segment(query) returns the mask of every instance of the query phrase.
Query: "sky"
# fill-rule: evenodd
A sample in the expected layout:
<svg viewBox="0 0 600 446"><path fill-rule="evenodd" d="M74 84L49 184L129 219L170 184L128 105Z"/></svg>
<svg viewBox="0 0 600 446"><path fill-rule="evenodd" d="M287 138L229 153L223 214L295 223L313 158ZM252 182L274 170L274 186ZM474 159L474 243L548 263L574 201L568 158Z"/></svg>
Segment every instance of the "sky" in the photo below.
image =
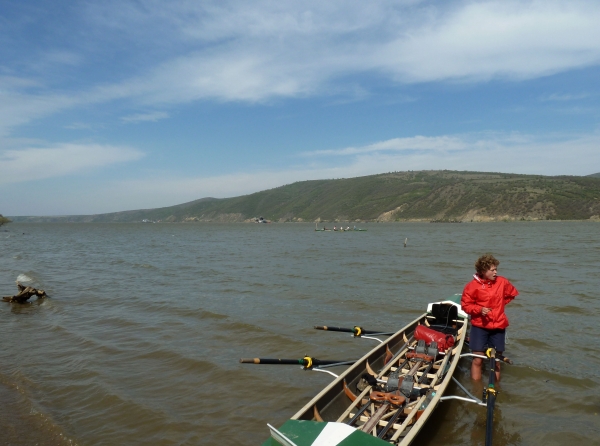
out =
<svg viewBox="0 0 600 446"><path fill-rule="evenodd" d="M170 206L205 197L223 198L242 195L304 180L354 177L394 171L448 169L548 175L587 175L600 172L600 2L571 0L422 1L416 0L323 1L271 0L101 0L3 0L0 4L0 213L6 216L91 214Z"/></svg>

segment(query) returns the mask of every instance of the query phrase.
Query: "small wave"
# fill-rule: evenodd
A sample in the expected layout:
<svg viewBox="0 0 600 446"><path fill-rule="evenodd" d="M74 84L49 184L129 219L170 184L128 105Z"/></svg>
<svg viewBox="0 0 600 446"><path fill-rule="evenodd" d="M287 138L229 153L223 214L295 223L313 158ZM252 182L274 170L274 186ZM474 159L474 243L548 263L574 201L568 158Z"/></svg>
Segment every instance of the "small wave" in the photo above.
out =
<svg viewBox="0 0 600 446"><path fill-rule="evenodd" d="M32 282L33 280L33 279L25 274L19 274L16 280L20 282Z"/></svg>
<svg viewBox="0 0 600 446"><path fill-rule="evenodd" d="M158 269L154 266L149 264L134 264L133 267L136 268L156 269Z"/></svg>
<svg viewBox="0 0 600 446"><path fill-rule="evenodd" d="M588 312L582 308L574 306L568 305L566 306L552 306L547 308L551 311L558 313L579 314L581 315L588 314Z"/></svg>
<svg viewBox="0 0 600 446"><path fill-rule="evenodd" d="M294 279L302 279L306 278L305 276L296 274L284 274L281 276ZM264 286L264 284L255 284L259 286Z"/></svg>
<svg viewBox="0 0 600 446"><path fill-rule="evenodd" d="M227 319L229 316L222 314L212 312L205 310L200 310L199 314L201 319Z"/></svg>
<svg viewBox="0 0 600 446"><path fill-rule="evenodd" d="M590 300L595 300L596 298L595 296L585 293L574 293L573 296L577 298L579 300L589 301Z"/></svg>
<svg viewBox="0 0 600 446"><path fill-rule="evenodd" d="M562 387L569 387L575 389L587 389L591 390L599 387L599 384L592 379L587 377L575 376L569 371L564 371L560 372L547 370L543 364L539 364L534 367L530 365L515 365L510 368L512 375L524 381L528 379L533 379L537 381L551 382Z"/></svg>
<svg viewBox="0 0 600 446"><path fill-rule="evenodd" d="M554 347L542 341L534 339L517 338L516 341L521 345L528 348L537 349L542 349L553 350Z"/></svg>

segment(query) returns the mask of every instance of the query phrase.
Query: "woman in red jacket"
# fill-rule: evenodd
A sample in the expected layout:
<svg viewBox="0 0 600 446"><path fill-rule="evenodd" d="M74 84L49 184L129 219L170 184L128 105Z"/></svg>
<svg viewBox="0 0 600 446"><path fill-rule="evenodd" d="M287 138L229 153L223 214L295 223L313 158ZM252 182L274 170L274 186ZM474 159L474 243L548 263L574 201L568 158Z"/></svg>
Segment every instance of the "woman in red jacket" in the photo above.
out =
<svg viewBox="0 0 600 446"><path fill-rule="evenodd" d="M493 347L501 354L505 349L505 330L509 323L503 308L518 295L517 289L505 278L497 275L497 266L501 263L490 254L486 254L478 259L475 264L476 273L472 281L467 284L462 292L461 306L464 311L471 316L471 328L469 345L474 354L484 355L486 348ZM477 380L481 379L483 359L474 357L471 369L471 378ZM496 381L500 382L500 363L496 362Z"/></svg>

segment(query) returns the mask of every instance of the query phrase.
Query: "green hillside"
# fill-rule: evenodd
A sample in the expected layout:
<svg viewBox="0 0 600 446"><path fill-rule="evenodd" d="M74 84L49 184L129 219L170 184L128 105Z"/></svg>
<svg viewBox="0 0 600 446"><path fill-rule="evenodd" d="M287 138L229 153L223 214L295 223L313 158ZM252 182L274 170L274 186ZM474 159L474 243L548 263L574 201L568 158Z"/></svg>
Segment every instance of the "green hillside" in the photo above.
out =
<svg viewBox="0 0 600 446"><path fill-rule="evenodd" d="M398 172L347 179L304 181L244 196L224 199L207 198L170 207L85 216L55 217L13 217L14 221L128 222L146 220L168 222L212 221L216 222L243 221L261 216L272 221L366 221L446 220L477 221L497 220L596 219L600 214L600 178L593 177L563 176L556 177L494 173L443 171L416 171L412 172Z"/></svg>

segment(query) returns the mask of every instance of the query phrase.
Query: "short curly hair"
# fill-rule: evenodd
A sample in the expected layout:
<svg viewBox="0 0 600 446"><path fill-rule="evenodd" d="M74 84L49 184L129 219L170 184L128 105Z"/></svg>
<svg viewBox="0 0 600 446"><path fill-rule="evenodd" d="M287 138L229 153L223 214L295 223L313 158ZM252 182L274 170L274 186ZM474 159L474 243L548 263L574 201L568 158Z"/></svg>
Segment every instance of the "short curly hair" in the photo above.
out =
<svg viewBox="0 0 600 446"><path fill-rule="evenodd" d="M478 275L481 276L486 272L493 266L497 266L501 263L491 254L485 254L477 259L475 263L475 268Z"/></svg>

